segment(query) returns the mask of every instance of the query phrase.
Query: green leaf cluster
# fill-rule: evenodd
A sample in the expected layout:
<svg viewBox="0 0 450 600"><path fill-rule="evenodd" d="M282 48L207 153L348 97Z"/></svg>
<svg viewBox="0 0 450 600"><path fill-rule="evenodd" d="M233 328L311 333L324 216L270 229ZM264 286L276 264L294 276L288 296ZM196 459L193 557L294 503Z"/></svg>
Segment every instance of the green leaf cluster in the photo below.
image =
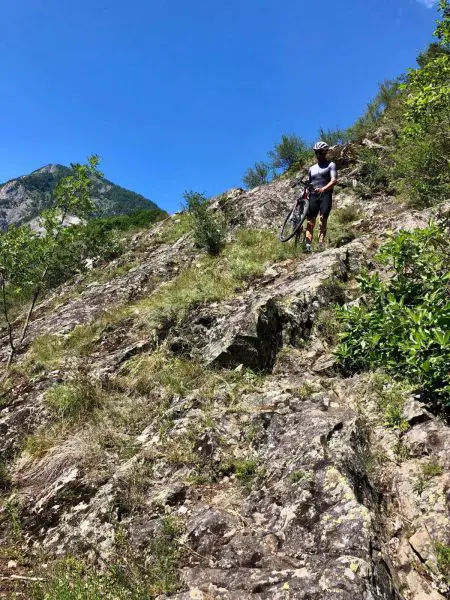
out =
<svg viewBox="0 0 450 600"><path fill-rule="evenodd" d="M194 236L194 241L197 247L206 249L209 254L214 255L218 255L224 244L226 232L226 222L221 212L213 212L205 195L197 192L189 191L184 192L184 198L187 211L191 218L192 229Z"/></svg>
<svg viewBox="0 0 450 600"><path fill-rule="evenodd" d="M392 269L392 275L387 282L382 281L378 273L373 274L363 273L358 278L364 298L360 305L341 308L338 313L345 326L336 354L341 365L349 372L380 368L393 375L407 380L421 388L425 396L432 404L450 406L450 272L448 267L450 256L450 242L447 235L435 224L425 229L409 232L401 231L381 248L378 259Z"/></svg>

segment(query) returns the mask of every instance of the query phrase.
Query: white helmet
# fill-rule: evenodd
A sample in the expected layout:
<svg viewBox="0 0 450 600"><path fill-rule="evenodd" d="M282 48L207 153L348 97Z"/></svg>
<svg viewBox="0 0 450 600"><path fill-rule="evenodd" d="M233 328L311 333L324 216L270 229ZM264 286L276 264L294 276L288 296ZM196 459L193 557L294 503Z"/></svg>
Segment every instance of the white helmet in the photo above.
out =
<svg viewBox="0 0 450 600"><path fill-rule="evenodd" d="M321 141L318 141L314 146L313 150L316 151L320 150L324 150L324 151L329 149L329 145L325 142Z"/></svg>

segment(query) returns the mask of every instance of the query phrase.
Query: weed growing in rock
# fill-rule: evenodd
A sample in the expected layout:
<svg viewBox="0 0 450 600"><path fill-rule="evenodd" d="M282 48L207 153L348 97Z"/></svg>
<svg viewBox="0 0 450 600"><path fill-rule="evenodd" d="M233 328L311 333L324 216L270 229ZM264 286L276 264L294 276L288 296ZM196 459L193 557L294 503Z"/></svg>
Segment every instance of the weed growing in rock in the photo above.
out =
<svg viewBox="0 0 450 600"><path fill-rule="evenodd" d="M296 483L305 479L309 477L309 475L306 471L300 470L295 470L290 473L288 477L289 479L292 483Z"/></svg>
<svg viewBox="0 0 450 600"><path fill-rule="evenodd" d="M409 459L410 457L410 451L408 445L403 442L402 440L398 440L395 445L394 444L393 451L394 455L399 462L402 462Z"/></svg>
<svg viewBox="0 0 450 600"><path fill-rule="evenodd" d="M339 340L339 335L342 330L342 325L336 317L336 312L334 308L328 308L320 311L315 320L314 324L317 329L320 339L326 342L331 347L335 347Z"/></svg>
<svg viewBox="0 0 450 600"><path fill-rule="evenodd" d="M380 373L373 374L371 382L371 390L375 397L376 404L378 409L383 416L383 422L384 426L401 432L407 430L409 426L408 422L404 419L403 414L405 402L405 394L409 388L403 383L393 381L390 377Z"/></svg>
<svg viewBox="0 0 450 600"><path fill-rule="evenodd" d="M233 276L239 281L261 276L270 264L291 258L296 249L286 244L282 244L274 234L268 230L242 229L237 231L235 241L227 247L224 253L229 268Z"/></svg>
<svg viewBox="0 0 450 600"><path fill-rule="evenodd" d="M147 559L132 548L125 534L118 531L116 535L117 554L104 571L99 572L87 563L72 556L51 563L42 573L44 581L30 586L29 592L31 600L111 600L139 600L154 598L163 595L171 595L178 591L180 584L178 573L178 565L181 555L179 540L182 530L181 524L172 517L165 517L160 522L146 549Z"/></svg>
<svg viewBox="0 0 450 600"><path fill-rule="evenodd" d="M429 479L433 477L443 475L443 468L440 464L433 460L429 460L429 461L422 465L422 473L425 478Z"/></svg>
<svg viewBox="0 0 450 600"><path fill-rule="evenodd" d="M436 559L438 568L442 575L450 582L450 546L442 543L437 542L435 546Z"/></svg>
<svg viewBox="0 0 450 600"><path fill-rule="evenodd" d="M362 218L362 213L359 207L354 204L335 210L334 213L336 220L340 225L344 225L358 220Z"/></svg>
<svg viewBox="0 0 450 600"><path fill-rule="evenodd" d="M318 391L318 386L311 382L307 381L299 386L294 392L296 397L303 401L309 399L311 395Z"/></svg>
<svg viewBox="0 0 450 600"><path fill-rule="evenodd" d="M424 476L418 476L413 483L412 488L414 492L415 493L420 497L421 497L428 485L428 483Z"/></svg>
<svg viewBox="0 0 450 600"><path fill-rule="evenodd" d="M81 377L68 384L57 384L48 390L45 400L55 413L56 417L61 420L78 421L89 418L100 408L106 403L107 396L98 383L93 382L87 378Z"/></svg>

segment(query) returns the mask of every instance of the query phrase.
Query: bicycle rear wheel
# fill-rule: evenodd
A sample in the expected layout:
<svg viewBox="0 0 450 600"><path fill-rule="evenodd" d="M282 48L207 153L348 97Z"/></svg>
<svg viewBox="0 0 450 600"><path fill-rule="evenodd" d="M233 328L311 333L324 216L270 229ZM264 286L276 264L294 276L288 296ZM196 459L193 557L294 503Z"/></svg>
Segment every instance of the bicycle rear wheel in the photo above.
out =
<svg viewBox="0 0 450 600"><path fill-rule="evenodd" d="M300 232L308 211L309 203L307 200L301 200L299 204L294 206L288 214L285 220L279 236L281 242L287 242Z"/></svg>

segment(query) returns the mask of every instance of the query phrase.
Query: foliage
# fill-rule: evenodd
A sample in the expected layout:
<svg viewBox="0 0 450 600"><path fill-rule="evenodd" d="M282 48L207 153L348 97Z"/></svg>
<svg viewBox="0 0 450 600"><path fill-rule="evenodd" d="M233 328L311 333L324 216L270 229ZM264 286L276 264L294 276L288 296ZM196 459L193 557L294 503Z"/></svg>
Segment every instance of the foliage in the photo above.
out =
<svg viewBox="0 0 450 600"><path fill-rule="evenodd" d="M325 130L322 127L319 132L319 138L325 142L330 146L332 146L344 144L350 141L348 130L338 128Z"/></svg>
<svg viewBox="0 0 450 600"><path fill-rule="evenodd" d="M259 186L267 184L269 180L270 167L266 163L262 162L258 162L254 164L254 168L249 168L245 174L243 178L243 182L247 189L251 189Z"/></svg>
<svg viewBox="0 0 450 600"><path fill-rule="evenodd" d="M375 97L367 106L366 112L347 130L346 135L352 141L358 141L362 139L369 133L373 131L379 124L381 118L384 114L395 102L400 88L400 84L399 80L388 80L379 85L379 89Z"/></svg>
<svg viewBox="0 0 450 600"><path fill-rule="evenodd" d="M93 235L110 233L116 231L124 232L147 228L153 224L166 216L164 212L157 208L142 208L125 215L117 215L90 220L87 224L87 228Z"/></svg>
<svg viewBox="0 0 450 600"><path fill-rule="evenodd" d="M384 190L389 189L390 185L390 175L387 164L387 157L381 154L373 149L365 147L358 148L358 160L361 165L359 176L359 180L367 189L370 194Z"/></svg>
<svg viewBox="0 0 450 600"><path fill-rule="evenodd" d="M208 200L204 195L197 192L189 191L184 192L184 198L186 205L186 209L191 217L195 243L198 247L206 249L209 254L217 256L222 248L225 240L226 230L226 225L225 220L220 212L214 213L209 206Z"/></svg>
<svg viewBox="0 0 450 600"><path fill-rule="evenodd" d="M400 87L403 101L403 113L400 121L398 146L394 156L394 177L397 181L397 188L417 206L429 206L447 198L450 191L450 171L449 166L450 144L450 41L449 10L448 0L442 0L439 5L442 16L435 33L441 43L431 45L425 54L419 55L418 60L420 68L410 70L406 79Z"/></svg>
<svg viewBox="0 0 450 600"><path fill-rule="evenodd" d="M419 66L423 68L431 61L444 55L450 55L450 50L435 41L429 45L427 49L419 54L416 60Z"/></svg>
<svg viewBox="0 0 450 600"><path fill-rule="evenodd" d="M99 173L97 169L99 161L98 157L92 155L86 165L73 164L71 174L60 180L54 190L52 207L42 212L40 219L42 234L38 235L27 226L11 227L0 237L0 272L2 295L2 310L8 324L10 352L6 368L7 370L18 348L23 343L37 299L56 273L62 269L62 263L67 267L67 261L62 259L63 254L66 260L68 256L63 249L73 244L76 236L71 228L66 228L66 218L70 215L84 219L92 209L92 202L90 196L91 178ZM25 293L30 295L30 304L17 342L14 338L14 333L9 316L9 296L13 297ZM76 254L70 258L76 263L79 258Z"/></svg>
<svg viewBox="0 0 450 600"><path fill-rule="evenodd" d="M281 141L275 145L274 149L269 152L269 156L271 160L271 166L275 169L281 169L285 171L304 161L306 159L310 157L310 151L307 145L303 139L294 134L285 135L282 135Z"/></svg>
<svg viewBox="0 0 450 600"><path fill-rule="evenodd" d="M450 546L442 543L437 542L435 545L435 549L437 565L440 572L450 581Z"/></svg>
<svg viewBox="0 0 450 600"><path fill-rule="evenodd" d="M449 0L439 0L439 10L441 14L441 20L437 23L437 27L435 31L435 35L439 40L442 47L448 49L450 45L450 7Z"/></svg>
<svg viewBox="0 0 450 600"><path fill-rule="evenodd" d="M143 557L131 549L129 542L123 539L124 535L117 532L116 541L119 547L115 560L108 565L105 571L100 573L86 563L71 556L64 558L49 565L43 582L31 585L30 600L102 600L106 598L110 600L135 600L150 599L177 592L179 587L178 564L181 553L179 542L180 526L172 517L166 517L161 522L159 527L149 544L150 559L146 562Z"/></svg>
<svg viewBox="0 0 450 600"><path fill-rule="evenodd" d="M448 269L450 242L447 235L435 224L425 229L411 232L401 231L381 248L378 259L392 268L392 276L388 282L382 282L378 274L361 273L359 280L365 302L358 306L340 308L340 317L346 325L337 353L338 360L346 370L353 372L368 368L382 368L396 376L408 379L412 384L420 386L426 398L435 404L450 405L450 302L449 298L450 276Z"/></svg>
<svg viewBox="0 0 450 600"><path fill-rule="evenodd" d="M52 409L60 420L67 420L76 421L85 419L91 415L105 403L106 396L99 384L93 382L86 377L81 377L68 384L57 384L47 391L45 399L47 403Z"/></svg>

